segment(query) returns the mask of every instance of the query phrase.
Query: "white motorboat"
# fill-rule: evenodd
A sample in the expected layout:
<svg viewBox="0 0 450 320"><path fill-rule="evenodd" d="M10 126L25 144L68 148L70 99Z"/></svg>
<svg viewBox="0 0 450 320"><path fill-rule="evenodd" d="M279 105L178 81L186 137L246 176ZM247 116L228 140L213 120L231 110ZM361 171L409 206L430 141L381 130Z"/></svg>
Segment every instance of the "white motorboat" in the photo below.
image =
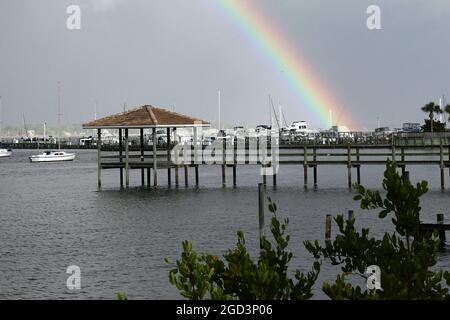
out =
<svg viewBox="0 0 450 320"><path fill-rule="evenodd" d="M75 158L75 154L63 152L64 151L47 151L37 155L33 155L30 157L30 161L33 162L52 162L69 161L73 161Z"/></svg>
<svg viewBox="0 0 450 320"><path fill-rule="evenodd" d="M0 148L0 157L10 157L12 154L12 150L10 149L8 149Z"/></svg>
<svg viewBox="0 0 450 320"><path fill-rule="evenodd" d="M0 142L0 157L10 157L12 154L12 150L4 147Z"/></svg>

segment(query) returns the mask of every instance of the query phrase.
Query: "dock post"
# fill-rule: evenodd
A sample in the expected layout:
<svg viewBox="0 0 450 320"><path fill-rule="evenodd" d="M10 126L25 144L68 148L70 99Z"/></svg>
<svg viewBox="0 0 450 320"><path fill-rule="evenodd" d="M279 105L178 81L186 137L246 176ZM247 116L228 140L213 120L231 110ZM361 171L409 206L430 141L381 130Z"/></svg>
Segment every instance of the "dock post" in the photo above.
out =
<svg viewBox="0 0 450 320"><path fill-rule="evenodd" d="M171 131L169 126L167 129L167 156L168 166L169 166L167 170L168 178L168 186L170 187L172 183L171 180L171 167L170 169L171 161L171 156L170 152L171 142Z"/></svg>
<svg viewBox="0 0 450 320"><path fill-rule="evenodd" d="M277 181L276 162L276 154L277 150L273 148L274 143L273 143L272 139L274 139L271 135L270 137L270 141L271 159L271 164L273 179L273 187L276 188L277 186Z"/></svg>
<svg viewBox="0 0 450 320"><path fill-rule="evenodd" d="M130 187L129 186L129 177L130 179L129 172L129 130L127 127L125 130L125 172L126 188Z"/></svg>
<svg viewBox="0 0 450 320"><path fill-rule="evenodd" d="M313 170L313 174L314 190L317 190L318 185L317 180L317 152L316 147L314 144L313 151L313 164L314 162Z"/></svg>
<svg viewBox="0 0 450 320"><path fill-rule="evenodd" d="M224 137L222 145L222 164L221 168L222 174L222 187L226 187L226 140Z"/></svg>
<svg viewBox="0 0 450 320"><path fill-rule="evenodd" d="M314 190L317 190L318 186L317 168L317 164L316 163L313 167L313 174L314 186Z"/></svg>
<svg viewBox="0 0 450 320"><path fill-rule="evenodd" d="M348 177L348 188L351 189L352 187L352 183L351 166L351 148L349 144L348 143L347 150L347 159Z"/></svg>
<svg viewBox="0 0 450 320"><path fill-rule="evenodd" d="M98 137L97 138L97 142L98 160L98 188L100 189L102 184L101 181L101 172L102 168L101 163L101 129L98 129L97 132Z"/></svg>
<svg viewBox="0 0 450 320"><path fill-rule="evenodd" d="M441 249L445 248L446 237L445 230L439 230L440 248ZM444 214L437 214L437 224L444 224Z"/></svg>
<svg viewBox="0 0 450 320"><path fill-rule="evenodd" d="M197 188L199 185L199 169L198 162L199 164L198 153L198 133L197 128L195 125L193 129L194 150L194 161L195 179L195 183ZM202 148L204 146L201 144L200 148Z"/></svg>
<svg viewBox="0 0 450 320"><path fill-rule="evenodd" d="M326 244L330 242L331 240L331 231L332 219L332 215L328 215L330 214L326 215L325 232L325 242Z"/></svg>
<svg viewBox="0 0 450 320"><path fill-rule="evenodd" d="M449 169L449 182L450 180L450 145L448 148L448 155Z"/></svg>
<svg viewBox="0 0 450 320"><path fill-rule="evenodd" d="M440 144L440 174L441 190L444 191L445 189L444 171L445 168L444 163L444 151L442 138L441 137Z"/></svg>
<svg viewBox="0 0 450 320"><path fill-rule="evenodd" d="M196 187L199 187L199 165L197 164L193 165L195 166L195 179Z"/></svg>
<svg viewBox="0 0 450 320"><path fill-rule="evenodd" d="M410 181L410 178L409 171L407 171L405 170L402 174L403 182L405 183Z"/></svg>
<svg viewBox="0 0 450 320"><path fill-rule="evenodd" d="M233 154L233 187L236 187L237 185L237 176L236 178L237 170L237 138L235 135L234 139Z"/></svg>
<svg viewBox="0 0 450 320"><path fill-rule="evenodd" d="M186 189L189 185L188 178L188 166L186 165L184 165L184 169L185 183L185 184Z"/></svg>
<svg viewBox="0 0 450 320"><path fill-rule="evenodd" d="M259 219L259 231L260 245L260 249L262 249L262 240L264 236L264 223L265 225L264 218L264 186L261 182L258 185L258 199Z"/></svg>
<svg viewBox="0 0 450 320"><path fill-rule="evenodd" d="M147 187L150 188L151 186L151 169L149 168L147 168Z"/></svg>
<svg viewBox="0 0 450 320"><path fill-rule="evenodd" d="M360 170L361 166L360 161L360 150L358 147L356 150L356 155L357 153L356 159L357 163L358 163L356 167L357 171L357 184L360 185L361 183L361 174Z"/></svg>
<svg viewBox="0 0 450 320"><path fill-rule="evenodd" d="M354 211L353 210L349 210L348 213L348 220L354 220Z"/></svg>
<svg viewBox="0 0 450 320"><path fill-rule="evenodd" d="M178 149L174 149L178 151L175 154L175 184L178 189L179 186L179 156ZM176 144L178 144L178 140L176 128L173 128L174 139Z"/></svg>
<svg viewBox="0 0 450 320"><path fill-rule="evenodd" d="M153 140L153 179L154 187L157 187L157 141L156 128L153 128L152 136Z"/></svg>
<svg viewBox="0 0 450 320"><path fill-rule="evenodd" d="M119 129L119 162L122 163L123 161L123 142L122 129ZM124 187L123 180L123 169L124 168L120 167L120 187L122 188Z"/></svg>
<svg viewBox="0 0 450 320"><path fill-rule="evenodd" d="M140 130L140 148L141 158L141 162L144 162L144 130L142 127ZM145 169L143 168L141 168L141 184L143 188L145 185Z"/></svg>
<svg viewBox="0 0 450 320"><path fill-rule="evenodd" d="M307 190L308 184L308 165L307 161L308 161L307 151L307 147L305 145L304 148L304 165L303 163L304 171L304 189Z"/></svg>
<svg viewBox="0 0 450 320"><path fill-rule="evenodd" d="M391 159L392 158L391 160L394 162L396 161L396 151L394 137L392 134L391 145L392 155Z"/></svg>
<svg viewBox="0 0 450 320"><path fill-rule="evenodd" d="M402 175L403 177L406 171L405 156L405 151L403 146L401 149L401 169Z"/></svg>

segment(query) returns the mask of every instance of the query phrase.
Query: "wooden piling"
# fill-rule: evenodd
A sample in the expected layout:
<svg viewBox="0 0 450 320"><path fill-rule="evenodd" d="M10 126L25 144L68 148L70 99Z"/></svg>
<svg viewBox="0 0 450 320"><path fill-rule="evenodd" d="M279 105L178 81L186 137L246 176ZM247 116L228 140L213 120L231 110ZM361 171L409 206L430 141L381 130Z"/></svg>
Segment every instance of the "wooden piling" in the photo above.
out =
<svg viewBox="0 0 450 320"><path fill-rule="evenodd" d="M331 231L332 219L332 215L328 215L326 216L325 231L325 239L326 243L331 241Z"/></svg>
<svg viewBox="0 0 450 320"><path fill-rule="evenodd" d="M264 186L261 182L258 185L258 199L259 219L259 231L260 245L261 250L262 248L262 240L264 236L264 223L265 225L264 218Z"/></svg>
<svg viewBox="0 0 450 320"><path fill-rule="evenodd" d="M199 165L197 164L194 165L195 169L195 182L197 188L199 185Z"/></svg>
<svg viewBox="0 0 450 320"><path fill-rule="evenodd" d="M140 130L140 148L141 162L144 162L144 130L142 127ZM142 187L145 186L145 170L143 167L141 170L141 183Z"/></svg>
<svg viewBox="0 0 450 320"><path fill-rule="evenodd" d="M314 185L314 189L317 190L318 184L317 169L317 165L314 165L313 168L313 175Z"/></svg>
<svg viewBox="0 0 450 320"><path fill-rule="evenodd" d="M352 166L351 161L351 148L349 144L347 147L347 159L348 177L348 188L351 189L352 187L352 183L351 166Z"/></svg>
<svg viewBox="0 0 450 320"><path fill-rule="evenodd" d="M445 190L445 186L444 171L445 168L444 163L444 153L443 142L441 138L440 143L440 174L441 190Z"/></svg>
<svg viewBox="0 0 450 320"><path fill-rule="evenodd" d="M348 220L354 220L354 211L353 210L349 210L348 213Z"/></svg>
<svg viewBox="0 0 450 320"><path fill-rule="evenodd" d="M222 148L222 164L221 168L222 172L222 187L226 187L226 139L223 139Z"/></svg>
<svg viewBox="0 0 450 320"><path fill-rule="evenodd" d="M147 168L147 187L150 188L151 186L151 169L149 168Z"/></svg>
<svg viewBox="0 0 450 320"><path fill-rule="evenodd" d="M274 150L273 146L274 144L271 137L270 143L271 157L271 164L273 179L273 187L276 188L277 184L276 159L276 147Z"/></svg>
<svg viewBox="0 0 450 320"><path fill-rule="evenodd" d="M410 181L410 176L409 171L407 171L406 170L402 173L402 177L404 182L405 183Z"/></svg>
<svg viewBox="0 0 450 320"><path fill-rule="evenodd" d="M179 187L179 154L178 149L174 149L178 151L174 153L175 161L175 183L176 187ZM178 144L178 140L176 128L173 129L174 137L175 142L173 143Z"/></svg>
<svg viewBox="0 0 450 320"><path fill-rule="evenodd" d="M361 183L361 166L359 162L360 160L360 148L356 148L356 158L357 164L356 168L357 172L357 184L360 185Z"/></svg>
<svg viewBox="0 0 450 320"><path fill-rule="evenodd" d="M396 160L396 150L395 145L394 138L392 135L391 147L392 155L391 159L394 163Z"/></svg>
<svg viewBox="0 0 450 320"><path fill-rule="evenodd" d="M129 163L129 130L127 127L125 130L125 172L126 188L130 187L129 186L130 179L130 175L129 168L130 170Z"/></svg>
<svg viewBox="0 0 450 320"><path fill-rule="evenodd" d="M233 187L236 187L237 185L237 176L236 178L237 172L237 137L234 137L233 155Z"/></svg>
<svg viewBox="0 0 450 320"><path fill-rule="evenodd" d="M188 166L186 165L184 165L184 170L185 184L186 189L189 185L188 176Z"/></svg>
<svg viewBox="0 0 450 320"><path fill-rule="evenodd" d="M167 129L167 160L169 164L170 166L171 161L171 153L170 155L171 149L170 150L171 144L171 131L169 127ZM169 168L167 169L168 185L170 187L172 183L171 180L171 169L169 165Z"/></svg>
<svg viewBox="0 0 450 320"><path fill-rule="evenodd" d="M97 132L97 143L98 161L98 188L100 189L102 185L101 178L101 172L102 168L101 161L102 161L101 154L101 129L98 129Z"/></svg>
<svg viewBox="0 0 450 320"><path fill-rule="evenodd" d="M305 145L304 148L303 160L304 174L304 189L306 190L308 186L308 163L307 148Z"/></svg>
<svg viewBox="0 0 450 320"><path fill-rule="evenodd" d="M265 173L265 169L264 169L263 176L263 184L266 188L267 182L267 177ZM266 167L261 167L263 168L265 168Z"/></svg>
<svg viewBox="0 0 450 320"><path fill-rule="evenodd" d="M152 136L153 144L153 181L154 187L157 187L158 183L157 182L157 141L156 128L153 128Z"/></svg>
<svg viewBox="0 0 450 320"><path fill-rule="evenodd" d="M314 190L317 190L318 182L317 184L318 179L317 174L317 152L316 147L314 144L313 151L313 164L314 162L313 171L313 176Z"/></svg>
<svg viewBox="0 0 450 320"><path fill-rule="evenodd" d="M123 142L122 129L119 129L119 162L122 163L123 161ZM124 187L123 174L123 169L124 168L120 167L120 187L122 188Z"/></svg>

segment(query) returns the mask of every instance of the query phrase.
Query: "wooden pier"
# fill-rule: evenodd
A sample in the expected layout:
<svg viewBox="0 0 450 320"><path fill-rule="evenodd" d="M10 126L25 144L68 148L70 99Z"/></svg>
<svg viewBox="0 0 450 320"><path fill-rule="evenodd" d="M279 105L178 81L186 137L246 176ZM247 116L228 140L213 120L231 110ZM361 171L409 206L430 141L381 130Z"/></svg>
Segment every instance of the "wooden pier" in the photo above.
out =
<svg viewBox="0 0 450 320"><path fill-rule="evenodd" d="M102 186L101 171L115 169L119 171L120 187L130 187L130 170L141 170L141 186L158 186L158 175L162 169L167 172L169 186L174 179L176 187L180 185L179 171L184 170L184 185L189 186L189 168L194 168L195 186L200 184L200 167L207 165L220 166L218 173L221 177L222 186L226 188L226 169L232 168L232 186L238 186L238 167L245 165L254 165L273 170L272 179L273 186L277 186L277 168L289 165L303 167L303 185L306 190L309 186L308 175L311 168L313 177L312 186L318 189L319 181L319 168L325 166L334 166L348 169L346 185L350 189L354 182L362 183L361 167L373 165L385 166L388 159L394 161L404 175L408 166L435 166L440 172L440 189L445 190L445 168L449 168L449 181L450 179L450 145L447 139L440 139L438 145L405 145L393 140L390 145L355 144L337 145L303 145L279 146L276 140L272 145L269 137L251 137L240 141L235 137L233 141L225 140L216 144L213 151L215 161L209 161L203 156L211 151L211 146L200 146L202 140L198 135L198 129L209 125L208 122L151 106L145 106L95 121L82 125L86 129L97 129L98 141L98 187ZM119 146L116 152L103 153L101 139L101 129L119 129ZM180 145L176 133L177 128L192 128L194 146ZM157 128L165 128L169 140L165 149L157 149ZM139 131L140 140L139 148L130 151L129 130ZM144 130L151 130L152 141L144 141ZM188 155L172 151L174 147L189 151ZM261 174L262 184L267 185L267 172ZM172 135L175 141L170 141Z"/></svg>
<svg viewBox="0 0 450 320"><path fill-rule="evenodd" d="M276 163L281 167L289 165L303 167L303 185L306 190L309 186L308 176L311 170L313 180L311 185L317 189L319 182L319 168L323 166L335 166L347 169L347 187L351 188L354 182L361 183L362 178L361 167L374 165L385 166L388 160L395 160L398 167L404 174L409 166L434 166L440 171L440 189L445 190L445 168L449 168L449 180L450 178L450 148L442 144L437 147L425 146L421 148L416 147L372 146L350 145L343 147L303 146L280 149ZM227 153L225 144L221 150L216 150L216 156L221 160L210 163L201 160L201 154L205 151L204 147L196 153L193 147L189 146L192 152L189 159L184 159L183 165L178 165L171 160L170 149L154 151L149 154L142 151L131 153L126 150L125 155L102 155L99 150L99 169L119 169L128 172L133 169L148 170L153 170L154 186L157 186L157 176L159 170L168 170L168 184L171 185L173 171L175 175L175 180L177 187L179 183L178 171L181 166L185 171L185 185L188 185L188 168L195 168L195 184L199 186L199 168L207 165L220 166L218 173L221 178L223 187L227 186L226 175L227 167L232 169L232 185L237 186L237 175L239 167L245 165L255 165L263 167L272 167L273 155L269 147L267 156L270 160L269 162L256 151L239 150L236 143L232 147L233 153L231 161L224 158ZM277 186L277 174L272 175L273 186ZM267 185L267 177L263 174L262 182ZM142 185L145 185L144 176L142 176ZM238 155L242 156L239 162ZM246 160L241 160L244 155Z"/></svg>

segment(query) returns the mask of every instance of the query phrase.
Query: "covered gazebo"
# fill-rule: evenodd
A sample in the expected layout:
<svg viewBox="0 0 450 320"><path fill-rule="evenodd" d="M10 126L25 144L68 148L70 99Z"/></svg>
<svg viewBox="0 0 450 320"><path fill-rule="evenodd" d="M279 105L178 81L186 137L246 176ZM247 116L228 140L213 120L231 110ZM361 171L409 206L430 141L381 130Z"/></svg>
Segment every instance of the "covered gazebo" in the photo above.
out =
<svg viewBox="0 0 450 320"><path fill-rule="evenodd" d="M178 166L174 166L170 160L171 131L176 135L176 128L193 128L193 133L194 141L197 141L197 127L209 127L210 123L206 121L158 107L146 105L130 110L109 116L83 124L83 129L97 129L98 167L98 186L101 187L101 175L102 169L112 169L116 168L120 169L120 184L123 188L123 172L125 169L125 184L128 188L130 180L130 169L141 169L141 175L142 185L145 186L145 169L147 169L147 185L150 185L150 170L153 169L153 180L154 186L157 186L157 168L168 168L168 183L171 184L171 167L175 167L176 172L176 183L178 186ZM113 158L119 161L110 162L102 161L102 130L106 129L118 130L119 134L119 156ZM167 129L167 161L162 165L158 167L157 136L157 129ZM139 130L140 135L140 153L136 162L136 157L130 157L129 142L129 130ZM146 161L144 141L144 129L152 130L152 154L151 161Z"/></svg>

